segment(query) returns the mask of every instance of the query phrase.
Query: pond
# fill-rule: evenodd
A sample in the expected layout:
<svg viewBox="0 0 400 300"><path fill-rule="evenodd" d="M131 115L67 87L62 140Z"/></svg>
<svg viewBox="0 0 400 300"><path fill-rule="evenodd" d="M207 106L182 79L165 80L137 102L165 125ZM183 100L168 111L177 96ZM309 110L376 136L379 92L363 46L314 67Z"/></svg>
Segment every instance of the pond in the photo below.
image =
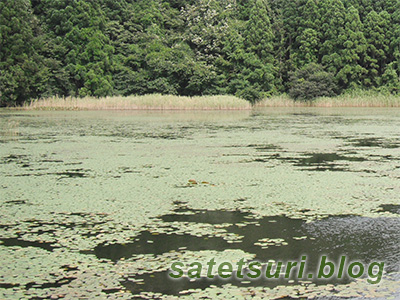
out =
<svg viewBox="0 0 400 300"><path fill-rule="evenodd" d="M0 258L4 263L0 265L0 298L13 299L179 299L239 299L257 297L268 299L363 299L368 298L383 299L400 297L400 109L361 109L273 108L249 111L165 112L129 111L35 112L0 110ZM208 279L204 276L197 280L186 277L172 280L169 275L171 264L177 262L187 265L194 262L206 263L213 258L219 262L257 261L267 263L298 261L307 256L307 270L317 270L323 254L336 263L345 255L349 262L360 261L367 267L371 262L383 262L385 266L380 283L370 284L367 276L321 279L314 276L251 280L236 277Z"/></svg>

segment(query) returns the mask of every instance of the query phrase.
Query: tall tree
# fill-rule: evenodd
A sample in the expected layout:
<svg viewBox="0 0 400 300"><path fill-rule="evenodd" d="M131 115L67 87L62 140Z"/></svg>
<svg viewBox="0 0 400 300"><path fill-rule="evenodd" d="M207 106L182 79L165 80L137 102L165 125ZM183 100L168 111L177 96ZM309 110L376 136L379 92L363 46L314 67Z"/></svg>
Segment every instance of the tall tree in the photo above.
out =
<svg viewBox="0 0 400 300"><path fill-rule="evenodd" d="M364 81L364 85L368 87L379 87L382 83L382 76L387 64L390 45L390 38L388 35L391 27L390 20L390 16L385 10L378 14L376 11L371 11L367 16L364 25L367 44L367 50L365 58L366 65L365 66L368 72Z"/></svg>
<svg viewBox="0 0 400 300"><path fill-rule="evenodd" d="M366 53L366 42L361 22L357 11L353 6L346 10L341 0L324 1L323 14L322 38L324 42L321 47L322 60L322 64L327 67L327 71L334 73L340 87L344 89L361 85L362 78L368 71L362 66L362 62Z"/></svg>
<svg viewBox="0 0 400 300"><path fill-rule="evenodd" d="M400 1L397 1L397 5L395 10L392 16L392 23L393 27L391 31L391 53L395 69L400 78Z"/></svg>
<svg viewBox="0 0 400 300"><path fill-rule="evenodd" d="M250 13L250 18L247 22L246 28L244 34L244 45L248 54L246 61L253 70L248 70L248 76L244 76L256 90L257 88L261 94L262 92L269 94L275 90L275 78L276 72L274 55L274 36L269 16L269 11L268 0L255 0Z"/></svg>
<svg viewBox="0 0 400 300"><path fill-rule="evenodd" d="M60 66L67 75L68 73L69 90L64 92L70 95L79 96L98 96L96 97L111 95L113 91L112 75L111 72L113 68L113 54L114 50L110 43L109 38L105 35L106 19L98 1L89 1L75 0L69 1L63 0L57 1L43 0L37 9L47 12L42 17L42 21L47 29L54 43L57 50L56 57L59 57Z"/></svg>
<svg viewBox="0 0 400 300"><path fill-rule="evenodd" d="M316 0L308 0L304 5L300 7L301 11L301 18L297 21L299 22L297 36L295 41L295 47L292 52L292 57L294 64L296 68L301 68L306 65L310 63L319 63L320 58L319 55L321 40L321 34L320 30L321 26L320 21L321 17L320 13L320 9Z"/></svg>
<svg viewBox="0 0 400 300"><path fill-rule="evenodd" d="M11 6L8 0L0 0L0 38L1 42L0 47L0 106L20 104L31 98L40 96L42 92L46 89L47 81L49 75L42 56L40 54L42 47L41 33L37 21L32 12L30 1L24 0L14 0Z"/></svg>

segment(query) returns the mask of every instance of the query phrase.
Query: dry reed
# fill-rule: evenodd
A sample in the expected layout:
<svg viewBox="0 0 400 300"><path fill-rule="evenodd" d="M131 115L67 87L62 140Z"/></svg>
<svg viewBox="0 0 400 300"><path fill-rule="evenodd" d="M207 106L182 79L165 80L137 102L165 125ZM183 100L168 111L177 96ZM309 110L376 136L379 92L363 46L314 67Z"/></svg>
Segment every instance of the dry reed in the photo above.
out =
<svg viewBox="0 0 400 300"><path fill-rule="evenodd" d="M258 107L400 107L400 96L398 95L383 94L371 92L355 92L353 93L348 93L335 97L324 97L318 98L312 101L295 101L286 95L271 97L258 102L255 106Z"/></svg>
<svg viewBox="0 0 400 300"><path fill-rule="evenodd" d="M84 97L86 98L75 98L69 97L65 98L57 97L46 98L33 101L24 105L24 109L49 110L242 110L251 109L251 105L248 101L232 96L223 95L221 96L209 96L187 97L179 96L154 94L154 95L119 97L119 96L100 98Z"/></svg>
<svg viewBox="0 0 400 300"><path fill-rule="evenodd" d="M154 95L134 96L125 97L119 96L100 98L87 97L83 98L65 97L54 97L35 100L24 105L23 108L29 110L249 110L253 106L247 101L230 95L186 97L181 96L153 94ZM400 96L370 92L355 92L353 93L348 93L335 97L324 97L318 98L312 101L295 101L285 94L278 96L269 97L255 104L254 107L258 108L267 107L400 107Z"/></svg>

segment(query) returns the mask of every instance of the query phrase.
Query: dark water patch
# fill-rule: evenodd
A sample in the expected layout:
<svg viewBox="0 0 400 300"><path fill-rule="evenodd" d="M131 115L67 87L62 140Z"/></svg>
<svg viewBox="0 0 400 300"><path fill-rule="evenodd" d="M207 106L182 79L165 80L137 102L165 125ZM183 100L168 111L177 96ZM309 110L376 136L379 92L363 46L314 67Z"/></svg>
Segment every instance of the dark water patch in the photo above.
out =
<svg viewBox="0 0 400 300"><path fill-rule="evenodd" d="M204 126L199 128L210 130L208 131L213 132L222 132L220 131L228 132L244 130L246 131L251 130L257 130L266 129L261 127L255 126L247 126L230 124L228 125L218 125L214 123L206 123L208 124L204 124Z"/></svg>
<svg viewBox="0 0 400 300"><path fill-rule="evenodd" d="M282 156L278 153L271 155L265 155L257 157L251 160L242 161L247 163L252 162L270 163L274 161L281 161L292 164L297 167L301 167L301 170L310 171L352 171L347 166L346 162L359 162L368 161L365 158L359 157L340 155L336 153L306 153L304 157L290 157ZM336 163L341 162L343 163Z"/></svg>
<svg viewBox="0 0 400 300"><path fill-rule="evenodd" d="M2 238L1 240L0 238L1 245L0 243L1 246L14 247L16 247L14 246L26 248L24 247L31 247L40 248L51 252L58 247L53 246L53 243L45 242L40 241L42 242L34 241L35 242L30 241L26 241L19 238Z"/></svg>
<svg viewBox="0 0 400 300"><path fill-rule="evenodd" d="M62 172L58 173L55 173L55 175L63 176L60 178L83 178L88 177L87 174L79 172Z"/></svg>
<svg viewBox="0 0 400 300"><path fill-rule="evenodd" d="M369 155L368 156L368 157L373 158L378 158L378 161L397 161L400 159L391 155L377 155L371 154Z"/></svg>
<svg viewBox="0 0 400 300"><path fill-rule="evenodd" d="M217 276L211 279L203 277L192 280L187 277L183 277L177 280L173 280L169 275L169 271L156 272L152 273L148 273L120 282L124 287L133 294L137 295L144 292L150 293L173 295L177 296L182 294L187 295L193 294L187 290L194 290L198 289L203 290L210 288L211 285L217 287L222 287L227 284L233 285L233 286L246 288L253 287L275 288L279 286L292 286L299 285L308 286L302 282L304 281L294 277L290 277L291 281L282 277L275 279L270 279L262 278L249 280L249 278L245 275L250 271L247 269L243 269L244 278L242 280L236 276L236 269L232 274L231 278L227 279L223 279ZM318 279L311 282L316 285L325 285L330 284L325 280ZM339 284L347 284L351 282L349 279L342 279ZM287 297L281 299L299 299Z"/></svg>
<svg viewBox="0 0 400 300"><path fill-rule="evenodd" d="M14 154L3 157L0 161L0 164L9 164L14 163L19 165L23 167L29 167L29 163L28 156L26 155L17 155Z"/></svg>
<svg viewBox="0 0 400 300"><path fill-rule="evenodd" d="M106 223L105 221L95 222L88 221L76 222L40 222L34 221L32 225L29 226L32 228L38 228L42 227L47 228L53 228L58 229L62 228L69 229L85 229L87 230L95 228L95 226L101 225ZM48 233L52 231L51 230L47 230L44 232Z"/></svg>
<svg viewBox="0 0 400 300"><path fill-rule="evenodd" d="M255 253L258 259L264 261L272 258L276 260L295 260L304 255L308 255L307 266L314 270L318 265L318 260L321 255L325 254L335 261L343 255L347 255L348 259L359 260L367 262L372 260L385 261L388 270L395 271L400 260L400 219L396 218L371 218L348 215L350 216L332 216L325 219L308 223L302 220L288 218L283 216L259 219L259 225L251 224L245 227L232 226L231 231L244 237L242 244L238 244L246 252ZM285 246L271 247L264 249L253 244L255 240L259 240L262 236L273 239L282 238L289 244Z"/></svg>
<svg viewBox="0 0 400 300"><path fill-rule="evenodd" d="M74 162L70 163L65 163L65 165L81 165L84 163L80 162Z"/></svg>
<svg viewBox="0 0 400 300"><path fill-rule="evenodd" d="M301 171L305 171L320 172L328 172L326 171L333 172L350 172L352 171L348 168L338 167L340 166L334 165L328 165L330 166L326 166L320 167L320 166L313 168L307 168L301 169Z"/></svg>
<svg viewBox="0 0 400 300"><path fill-rule="evenodd" d="M298 113L291 113L291 115L296 116L314 117L321 117L321 116L315 113L307 112L300 112Z"/></svg>
<svg viewBox="0 0 400 300"><path fill-rule="evenodd" d="M143 134L143 137L148 138L156 139L171 140L175 140L185 138L181 135L173 134Z"/></svg>
<svg viewBox="0 0 400 300"><path fill-rule="evenodd" d="M368 138L359 138L350 140L350 143L356 147L369 147L380 148L393 149L398 148L400 147L400 143L394 141L388 140L381 138L370 137Z"/></svg>
<svg viewBox="0 0 400 300"><path fill-rule="evenodd" d="M352 171L348 168L338 167L340 166L334 165L330 165L326 166L320 166L309 168L300 169L303 171L324 172L328 171L331 172L350 172Z"/></svg>
<svg viewBox="0 0 400 300"><path fill-rule="evenodd" d="M138 174L142 172L129 168L131 167L121 167L117 169L119 170L118 171L123 174L137 173Z"/></svg>
<svg viewBox="0 0 400 300"><path fill-rule="evenodd" d="M297 159L293 158L285 157L281 156L279 153L275 153L277 154L265 155L259 156L251 160L246 160L242 162L248 163L251 162L256 162L267 163L275 161L283 161L289 163L295 163Z"/></svg>
<svg viewBox="0 0 400 300"><path fill-rule="evenodd" d="M65 178L84 178L89 177L87 173L91 170L79 169L72 169L74 170L70 170L63 172L53 173L52 175L62 176L60 178L60 179ZM49 173L48 175L50 175Z"/></svg>
<svg viewBox="0 0 400 300"><path fill-rule="evenodd" d="M400 214L400 205L388 204L383 204L385 205L380 205L379 207L380 209L376 212L389 212L395 214Z"/></svg>
<svg viewBox="0 0 400 300"><path fill-rule="evenodd" d="M49 282L38 284L40 283L31 282L26 285L25 288L26 289L28 290L33 288L36 289L42 289L59 288L70 283L76 279L75 277L65 277L59 279L54 282Z"/></svg>
<svg viewBox="0 0 400 300"><path fill-rule="evenodd" d="M112 289L103 289L102 292L108 295L118 293L122 291L123 289L114 288Z"/></svg>
<svg viewBox="0 0 400 300"><path fill-rule="evenodd" d="M240 279L236 278L235 273L237 272L232 273L232 279L227 280L216 276L212 279L210 279L203 277L194 281L192 281L186 277L181 278L178 280L172 280L168 274L168 270L163 272L155 272L146 274L133 278L135 280L126 280L120 283L127 289L135 295L146 292L158 293L177 296L183 291L195 289L205 290L211 286L222 287L228 283L237 287L264 287L273 288L284 285L287 286L299 284L298 280L289 284L287 278L286 280L281 278L272 280L260 279L256 280ZM185 292L184 295L190 295L190 292Z"/></svg>
<svg viewBox="0 0 400 300"><path fill-rule="evenodd" d="M378 172L374 170L368 169L363 169L359 170L356 171L354 170L349 170L349 171L357 173L372 174L377 174ZM380 175L378 176L386 177L386 175Z"/></svg>
<svg viewBox="0 0 400 300"><path fill-rule="evenodd" d="M64 161L62 160L55 160L49 159L45 159L40 161L42 163L64 163Z"/></svg>
<svg viewBox="0 0 400 300"><path fill-rule="evenodd" d="M235 144L236 145L232 145L222 146L222 148L243 148L244 146L243 145Z"/></svg>
<svg viewBox="0 0 400 300"><path fill-rule="evenodd" d="M21 286L20 285L20 284L4 283L0 283L0 288L5 289L11 289L17 287Z"/></svg>
<svg viewBox="0 0 400 300"><path fill-rule="evenodd" d="M310 223L303 226L310 235L317 239L311 244L316 253L326 253L336 258L342 254L347 256L350 259L366 262L377 261L385 262L385 270L388 272L396 272L400 271L399 267L400 259L400 249L398 245L400 244L400 218L372 218L357 216L333 216L328 218Z"/></svg>
<svg viewBox="0 0 400 300"><path fill-rule="evenodd" d="M143 133L137 133L131 134L133 133L128 133L124 134L118 133L116 135L112 135L110 136L124 137L128 137L138 139L148 139L167 140L171 140L188 139L189 137L188 135L183 132L178 132L175 130L171 130L170 132L162 133L151 133L147 132Z"/></svg>
<svg viewBox="0 0 400 300"><path fill-rule="evenodd" d="M240 249L246 252L256 254L257 259L266 260L278 258L282 260L289 260L298 259L302 254L307 254L311 257L318 257L322 253L332 254L337 257L344 253L351 254L356 258L363 259L373 257L371 251L381 253L383 259L391 255L396 259L400 259L400 250L390 245L400 243L400 219L390 218L370 218L354 216L332 216L320 221L308 223L300 219L293 219L283 216L267 217L260 219L254 219L246 213L222 211L223 212L211 211L188 215L182 214L161 216L163 222L182 222L182 225L189 222L213 224L227 223L232 225L225 227L227 231L243 237L241 242L231 244L222 238L212 237L197 237L186 234L153 234L147 231L142 232L132 243L122 244L99 245L94 251L99 258L105 258L117 260L123 257L128 258L136 254L160 254L178 250L184 248L191 251L208 250L222 251L226 249ZM258 244L263 239L272 240L270 244L265 247ZM285 244L273 240L281 239Z"/></svg>
<svg viewBox="0 0 400 300"><path fill-rule="evenodd" d="M78 216L83 218L87 218L87 217L91 216L91 214L79 212L75 212L73 213L69 213L65 215L72 216Z"/></svg>
<svg viewBox="0 0 400 300"><path fill-rule="evenodd" d="M4 202L6 205L21 205L28 204L28 202L24 200L12 200Z"/></svg>
<svg viewBox="0 0 400 300"><path fill-rule="evenodd" d="M232 224L244 222L249 221L250 214L248 214L238 211L216 211L198 210L194 211L192 210L188 210L189 214L174 214L164 215L159 218L164 222L191 222L196 223L219 224L228 223Z"/></svg>
<svg viewBox="0 0 400 300"><path fill-rule="evenodd" d="M74 169L70 170L67 170L63 172L59 172L41 173L28 173L12 175L8 175L6 176L13 177L26 177L33 176L37 177L46 176L59 176L59 179L80 178L88 178L89 174L87 173L91 172L91 170L83 169ZM33 171L38 171L38 169L34 170L30 170ZM44 170L47 168L43 168L40 170Z"/></svg>
<svg viewBox="0 0 400 300"><path fill-rule="evenodd" d="M283 149L279 146L271 144L249 144L245 145L241 144L233 144L235 145L231 145L223 146L223 148L251 148L260 151L271 151L279 150Z"/></svg>
<svg viewBox="0 0 400 300"><path fill-rule="evenodd" d="M9 155L2 158L4 159L2 159L4 163L10 163L18 161L16 162L18 162L22 160L27 158L27 156L25 155L17 155L11 154L13 155Z"/></svg>
<svg viewBox="0 0 400 300"><path fill-rule="evenodd" d="M230 244L222 238L210 237L198 237L186 234L178 235L180 234L158 234L154 235L148 231L144 231L134 239L134 242L123 244L112 244L108 245L104 244L98 245L94 250L94 254L100 259L109 259L116 262L122 258L129 258L135 255L144 254L151 254L158 255L179 250L179 248L184 248L189 251L213 250L222 251L220 250L230 248Z"/></svg>
<svg viewBox="0 0 400 300"><path fill-rule="evenodd" d="M334 162L362 162L368 160L361 157L348 156L340 155L336 153L312 153L307 157L299 159L293 166L299 167L303 167L302 170L311 171L329 171L333 172L335 171L344 172L348 172L352 170L342 163L340 164Z"/></svg>
<svg viewBox="0 0 400 300"><path fill-rule="evenodd" d="M336 153L313 153L306 157L301 159L294 165L299 166L304 166L302 167L320 165L325 165L332 162L339 161L349 161L353 162L354 161L359 162L366 161L366 159L365 158L357 157L353 157L340 155Z"/></svg>
<svg viewBox="0 0 400 300"><path fill-rule="evenodd" d="M158 255L174 251L198 251L205 250L224 251L228 249L235 249L254 254L256 260L265 263L272 259L278 262L299 261L302 256L306 256L306 273L317 274L321 255L326 255L328 260L337 264L342 256L346 256L347 265L350 261L359 261L366 264L376 261L385 263L385 272L399 272L400 252L400 218L369 218L352 215L332 216L312 222L280 216L266 217L257 219L246 213L223 211L194 211L193 215L165 215L160 218L165 222L181 222L183 227L189 222L216 224L227 223L232 224L224 229L229 233L233 233L243 238L238 243L230 243L222 238L209 236L205 237L197 237L186 234L158 234L154 235L147 231L143 232L130 243L122 244L98 245L93 253L100 259L110 259L115 261L141 254L151 254ZM124 281L123 285L135 294L143 291L177 295L183 290L199 288L203 289L212 285L221 286L228 283L238 286L256 286L275 287L279 285L290 285L287 279L268 281L262 278L249 283L235 278L228 281L220 279L210 280L203 280L192 282L187 279L172 282L167 280L167 272L160 272L136 277L131 280ZM316 284L345 284L351 281L345 276L341 279L334 278L327 280L320 280L316 278L306 279ZM296 280L292 284L298 283L295 278L291 278ZM141 282L132 282L139 279Z"/></svg>
<svg viewBox="0 0 400 300"><path fill-rule="evenodd" d="M236 202L244 202L248 200L247 198L239 198L234 200Z"/></svg>
<svg viewBox="0 0 400 300"><path fill-rule="evenodd" d="M247 157L250 155L248 154L222 154L223 157Z"/></svg>
<svg viewBox="0 0 400 300"><path fill-rule="evenodd" d="M271 144L251 144L246 147L252 148L260 152L277 151L283 149L279 146L278 146Z"/></svg>

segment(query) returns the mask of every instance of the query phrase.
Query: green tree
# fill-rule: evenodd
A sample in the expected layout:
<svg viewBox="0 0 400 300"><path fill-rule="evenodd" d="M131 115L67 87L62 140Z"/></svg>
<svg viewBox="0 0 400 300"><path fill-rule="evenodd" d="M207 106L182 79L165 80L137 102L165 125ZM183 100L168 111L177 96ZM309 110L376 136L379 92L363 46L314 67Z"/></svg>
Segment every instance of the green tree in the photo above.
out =
<svg viewBox="0 0 400 300"><path fill-rule="evenodd" d="M319 33L315 30L311 28L306 28L299 37L299 51L298 60L297 66L303 66L310 63L318 63L319 46L320 44Z"/></svg>
<svg viewBox="0 0 400 300"><path fill-rule="evenodd" d="M357 10L352 7L346 10L341 0L330 0L324 2L323 13L322 38L324 42L321 47L322 64L328 68L326 70L334 74L341 88L345 89L351 87L361 86L363 76L368 72L362 65L363 60L367 50L366 40L362 30L362 25Z"/></svg>
<svg viewBox="0 0 400 300"><path fill-rule="evenodd" d="M40 34L40 28L36 19L32 13L30 1L22 0L13 1L12 6L8 1L2 0L0 3L0 38L1 42L0 47L0 106L21 104L25 101L38 96L46 89L47 82L49 74L44 62L44 60L40 53L42 46L42 42Z"/></svg>
<svg viewBox="0 0 400 300"><path fill-rule="evenodd" d="M333 74L325 71L322 66L317 64L311 63L300 69L292 73L291 74L289 94L293 99L305 101L306 100L312 100L318 97L322 97L324 96L329 97L337 95L337 86Z"/></svg>
<svg viewBox="0 0 400 300"><path fill-rule="evenodd" d="M228 29L228 21L229 15L233 13L231 1L226 0L222 1L211 0L198 0L195 4L186 6L186 8L182 11L182 15L185 21L186 30L184 36L184 41L187 42L194 51L199 60L201 60L211 64L215 63L216 59L222 54L223 42L225 40Z"/></svg>
<svg viewBox="0 0 400 300"><path fill-rule="evenodd" d="M35 10L44 12L41 18L48 33L48 38L52 40L54 53L64 77L67 77L68 84L64 84L60 88L66 95L83 96L95 96L97 97L111 95L113 92L112 71L113 67L113 55L114 49L110 44L109 38L104 34L106 26L106 18L98 1L89 1L75 0L71 1L61 0L57 1L47 0L42 0Z"/></svg>
<svg viewBox="0 0 400 300"><path fill-rule="evenodd" d="M390 54L394 65L393 66L400 78L400 1L397 1L397 5L395 10L392 16L392 27L393 25L391 32L390 45L391 49Z"/></svg>
<svg viewBox="0 0 400 300"><path fill-rule="evenodd" d="M267 1L263 0L256 0L253 5L250 12L250 19L245 23L243 36L237 33L233 33L234 40L232 50L234 52L229 54L231 61L235 66L236 71L236 75L230 83L230 88L233 93L252 102L259 100L275 91L275 78L276 70L274 66L274 58L273 53L274 49L273 42L274 37L269 16L269 9Z"/></svg>
<svg viewBox="0 0 400 300"><path fill-rule="evenodd" d="M364 25L367 44L367 50L365 58L365 68L369 71L363 83L367 87L379 87L382 83L382 76L386 69L390 47L390 38L388 35L391 27L390 20L390 16L385 10L378 14L376 11L371 11L367 16Z"/></svg>
<svg viewBox="0 0 400 300"><path fill-rule="evenodd" d="M188 95L223 94L234 94L253 102L277 92L289 92L294 72L315 64L322 65L329 74L333 74L341 91L357 87L398 92L400 71L400 0L298 0L294 1L276 0L122 0L118 1L108 0L17 0L13 2L1 0L0 23L0 105L14 105L30 98L55 95L92 96L100 97L115 94L127 95L153 93Z"/></svg>
<svg viewBox="0 0 400 300"><path fill-rule="evenodd" d="M321 28L320 19L321 19L319 3L315 0L309 0L300 8L302 17L298 20L299 24L298 29L297 36L295 40L295 48L293 49L292 56L296 68L301 68L305 65L311 63L319 63L320 59L319 55L321 42Z"/></svg>
<svg viewBox="0 0 400 300"><path fill-rule="evenodd" d="M382 83L380 87L379 87L381 90L396 94L400 94L400 77L398 72L396 72L395 65L395 63L391 63L389 64L388 64L383 75L382 76Z"/></svg>

